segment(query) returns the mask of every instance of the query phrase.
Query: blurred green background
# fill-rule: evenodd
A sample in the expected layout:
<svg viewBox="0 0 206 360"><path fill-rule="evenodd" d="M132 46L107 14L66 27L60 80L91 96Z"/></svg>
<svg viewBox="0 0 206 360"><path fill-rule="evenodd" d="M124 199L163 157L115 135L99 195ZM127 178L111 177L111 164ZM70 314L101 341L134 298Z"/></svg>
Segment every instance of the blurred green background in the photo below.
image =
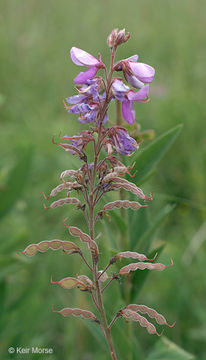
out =
<svg viewBox="0 0 206 360"><path fill-rule="evenodd" d="M166 263L173 257L175 264L173 268L162 273L152 273L141 293L141 302L155 308L165 315L170 323L176 320L178 324L171 330L165 329L165 335L179 346L202 360L206 358L206 313L205 306L206 290L205 253L206 249L205 238L206 229L205 216L205 153L206 147L205 122L206 46L205 27L206 3L202 0L140 0L119 1L113 0L68 1L0 0L0 130L1 134L0 183L0 218L0 351L2 359L80 360L101 360L109 358L95 335L96 331L79 319L66 319L51 312L52 303L58 309L68 306L90 308L89 296L76 290L67 291L49 284L50 275L55 281L71 274L83 273L85 269L77 255L68 258L65 254L55 253L40 254L31 259L16 254L30 243L56 238L68 239L67 231L62 227L62 219L69 215L69 223L74 225L84 223L78 212L63 208L48 212L43 209L42 192L48 193L59 181L59 175L63 170L80 166L72 158L51 143L52 135L75 134L82 128L74 116L67 114L63 108L62 99L75 93L72 80L79 70L70 60L69 51L72 46L80 47L96 56L100 51L105 62L109 63L109 51L106 44L106 37L114 27L124 28L131 33L131 39L126 45L119 48L118 59L138 53L141 61L156 67L156 75L150 91L151 102L136 106L136 116L142 130L154 129L157 135L180 123L184 124L181 134L159 165L156 174L142 187L147 193L154 192L154 200L150 207L150 217L166 203L175 203L176 207L165 220L164 224L156 235L156 245L166 242L166 246L159 260ZM135 325L134 329L139 349L136 354L136 359L145 359L157 341L156 337L147 334L145 330ZM7 349L11 346L30 346L53 347L54 355L9 355ZM119 309L111 305L118 290L118 284L113 284L106 300L111 314ZM102 266L107 264L108 258L102 259ZM110 241L103 236L106 244Z"/></svg>

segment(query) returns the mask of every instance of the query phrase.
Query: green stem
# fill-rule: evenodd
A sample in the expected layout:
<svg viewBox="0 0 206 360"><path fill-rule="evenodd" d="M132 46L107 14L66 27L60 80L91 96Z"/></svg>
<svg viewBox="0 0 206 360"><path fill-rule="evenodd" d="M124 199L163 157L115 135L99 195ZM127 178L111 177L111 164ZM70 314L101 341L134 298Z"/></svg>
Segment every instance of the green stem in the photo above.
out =
<svg viewBox="0 0 206 360"><path fill-rule="evenodd" d="M94 190L97 172L97 168L99 155L101 149L103 120L107 109L108 104L109 94L112 82L113 67L114 61L115 51L112 52L110 71L107 79L107 83L106 96L105 101L101 110L101 113L99 121L100 122L98 130L98 139L96 144L94 144L94 162L93 173L90 180L89 196L89 200L88 204L89 208L89 230L90 236L94 241L94 209L95 205L94 196ZM107 342L109 347L111 356L113 360L117 360L112 340L111 331L108 324L105 312L104 307L101 288L101 282L98 275L98 259L93 256L93 272L94 280L96 287L96 300L98 305L98 309L101 317L102 323L106 337Z"/></svg>

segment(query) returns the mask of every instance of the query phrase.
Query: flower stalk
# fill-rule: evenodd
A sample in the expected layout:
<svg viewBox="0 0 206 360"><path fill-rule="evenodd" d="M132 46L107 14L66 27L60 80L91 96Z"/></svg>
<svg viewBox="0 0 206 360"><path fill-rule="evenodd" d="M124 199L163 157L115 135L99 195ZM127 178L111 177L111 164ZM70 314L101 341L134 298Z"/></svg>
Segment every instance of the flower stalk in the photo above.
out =
<svg viewBox="0 0 206 360"><path fill-rule="evenodd" d="M139 311L156 317L162 325L167 324L165 319L153 309L140 305L131 304L117 312L109 324L107 318L103 298L103 294L113 280L128 274L132 271L148 269L161 271L170 265L150 263L156 259L149 259L143 254L123 250L111 258L104 270L98 270L100 255L95 237L95 225L97 221L102 219L110 210L119 209L123 215L128 208L135 211L149 205L135 201L128 201L124 191L129 192L140 198L143 202L152 200L152 196L148 196L133 183L123 178L126 173L133 177L129 172L134 166L127 167L123 164L121 155L128 156L138 149L139 145L123 126L123 118L128 124L132 124L135 120L134 102L148 102L149 84L153 81L155 70L147 64L139 63L137 54L114 63L118 46L128 41L130 35L125 33L124 29L119 31L114 29L107 40L111 53L111 59L109 71L103 62L100 55L96 58L83 50L73 47L70 52L72 61L78 66L86 66L87 70L78 74L73 80L77 87L78 94L66 99L65 108L68 113L77 114L79 122L90 125L88 129L84 130L77 136L66 135L60 138L68 142L65 143L51 141L62 148L72 156L78 156L83 163L80 169L63 171L60 177L62 183L52 190L49 196L45 197L46 201L63 191L67 190L67 196L51 203L46 209L53 209L60 206L73 206L82 211L88 230L88 234L76 227L67 225L64 220L63 225L67 227L71 236L77 238L82 242L86 243L91 256L92 265L87 261L82 250L74 242L61 240L43 241L37 244L31 244L22 252L29 256L34 256L38 251L45 252L50 249L55 250L61 249L68 255L78 253L93 277L92 281L87 275L80 275L76 277L67 277L59 281L51 281L52 284L59 284L66 289L76 288L81 291L90 293L97 315L89 311L76 308L65 308L59 311L52 309L53 312L57 312L64 316L78 316L96 322L99 326L107 342L112 360L118 360L115 352L111 332L112 326L119 317L135 321L147 329L148 333L158 335L155 326L137 312ZM116 261L123 258L131 258L137 261L121 268L118 274L108 276L107 272ZM106 192L119 192L120 199L106 204L101 211L97 212L96 207ZM110 127L107 124L109 106L114 99L116 103L116 123ZM93 143L93 161L89 164L86 152L87 144ZM100 68L104 70L105 78L96 75ZM114 72L122 72L122 78L114 76ZM132 86L135 90L124 84L123 78ZM122 238L122 245L125 249L128 245ZM77 197L70 196L73 191ZM103 281L107 281L106 285L102 286ZM79 198L80 194L84 204Z"/></svg>

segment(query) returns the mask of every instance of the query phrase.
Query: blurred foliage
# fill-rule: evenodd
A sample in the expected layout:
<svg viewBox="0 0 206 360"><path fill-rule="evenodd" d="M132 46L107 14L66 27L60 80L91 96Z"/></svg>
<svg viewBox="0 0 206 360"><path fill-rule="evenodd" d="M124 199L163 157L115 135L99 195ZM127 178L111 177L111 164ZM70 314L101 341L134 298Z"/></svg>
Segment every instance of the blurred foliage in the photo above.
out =
<svg viewBox="0 0 206 360"><path fill-rule="evenodd" d="M78 212L67 208L46 212L43 208L42 191L48 193L58 182L60 172L67 168L78 168L80 163L52 145L51 137L60 133L75 134L82 128L75 117L66 113L62 105L62 99L74 92L72 80L79 70L70 62L69 49L74 45L95 54L101 52L103 59L108 63L109 55L105 39L113 27L125 27L131 34L131 40L119 49L118 58L125 58L135 53L140 54L140 61L150 64L156 68L156 76L150 91L151 102L136 105L136 115L142 131L153 128L158 135L181 123L184 127L179 137L159 165L154 175L142 186L146 193L154 192L154 199L149 208L139 212L135 220L146 246L153 236L152 251L165 244L159 260L166 263L173 257L176 266L161 273L151 273L139 294L139 302L155 308L166 316L170 322L177 320L175 328L165 330L166 339L149 336L145 330L134 324L132 333L133 341L127 341L127 327L120 318L114 326L113 334L120 353L133 352L133 360L152 359L192 359L191 353L201 360L206 359L205 338L206 319L205 302L205 238L199 230L205 222L205 153L206 149L205 126L205 91L206 73L205 69L206 49L205 25L206 1L183 0L113 1L57 1L42 2L19 0L2 0L0 6L0 100L1 122L0 195L4 197L4 190L9 189L7 212L0 223L0 303L1 307L0 332L0 351L3 359L22 359L22 355L8 355L8 346L32 346L53 347L54 355L24 355L26 359L55 360L59 359L86 360L106 360L104 343L93 336L98 330L78 319L65 319L51 312L52 303L58 309L68 305L90 309L89 295L75 291L67 291L50 285L49 278L59 279L70 274L85 273L85 268L76 254L69 257L60 253L37 254L32 260L16 254L30 243L53 238L68 239L68 234L62 225L62 219L68 216L72 225L83 223L83 219ZM101 260L103 269L114 249L120 247L120 242L116 234L119 226L124 231L126 221L117 213L112 217L113 223L102 223L98 230L103 232L100 242L101 250L105 252L105 258ZM105 298L110 318L123 304L118 283L114 283ZM165 222L158 232L146 235L158 215ZM190 247L191 242L201 242L201 247ZM109 119L113 119L114 109L111 110ZM21 178L14 170L20 168ZM143 148L149 146L145 140ZM34 155L30 158L30 147ZM21 161L26 165L19 168ZM113 238L112 246L108 235ZM184 256L190 250L190 257Z"/></svg>

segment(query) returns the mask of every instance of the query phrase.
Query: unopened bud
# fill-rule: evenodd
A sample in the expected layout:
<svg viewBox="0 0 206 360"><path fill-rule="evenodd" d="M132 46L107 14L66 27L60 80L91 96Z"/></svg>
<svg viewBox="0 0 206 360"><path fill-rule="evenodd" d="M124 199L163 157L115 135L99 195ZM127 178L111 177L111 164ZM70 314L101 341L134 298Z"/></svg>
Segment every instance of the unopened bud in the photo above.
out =
<svg viewBox="0 0 206 360"><path fill-rule="evenodd" d="M130 38L130 34L128 32L127 36L125 33L125 29L118 31L118 29L114 29L108 37L107 40L107 42L110 48L116 47L124 43Z"/></svg>

